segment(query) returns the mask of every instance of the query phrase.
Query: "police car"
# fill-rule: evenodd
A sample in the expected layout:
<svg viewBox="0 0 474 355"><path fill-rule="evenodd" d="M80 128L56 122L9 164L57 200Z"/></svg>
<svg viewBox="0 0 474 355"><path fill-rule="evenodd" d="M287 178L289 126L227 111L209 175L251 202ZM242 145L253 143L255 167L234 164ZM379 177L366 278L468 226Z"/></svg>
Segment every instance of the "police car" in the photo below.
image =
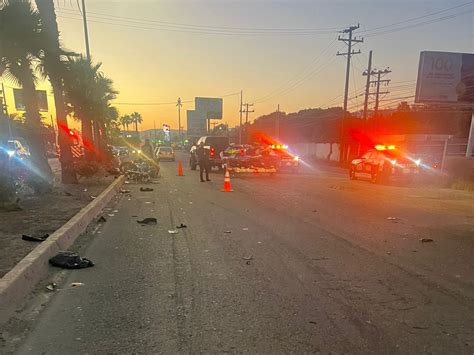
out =
<svg viewBox="0 0 474 355"><path fill-rule="evenodd" d="M287 145L283 144L272 144L271 148L280 158L279 171L285 171L295 173L297 173L299 169L299 157L290 153Z"/></svg>
<svg viewBox="0 0 474 355"><path fill-rule="evenodd" d="M391 179L399 179L412 180L419 172L421 160L410 157L402 152L393 145L376 145L374 148L369 150L360 158L352 160L350 167L349 174L350 179L354 180L359 176L368 176L373 183L387 181Z"/></svg>

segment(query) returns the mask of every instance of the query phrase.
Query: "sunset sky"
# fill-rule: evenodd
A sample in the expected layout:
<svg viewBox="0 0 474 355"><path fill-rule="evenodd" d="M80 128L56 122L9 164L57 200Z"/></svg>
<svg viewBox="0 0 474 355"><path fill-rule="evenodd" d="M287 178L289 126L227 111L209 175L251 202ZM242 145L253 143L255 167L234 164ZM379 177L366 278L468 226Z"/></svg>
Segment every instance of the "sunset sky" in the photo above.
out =
<svg viewBox="0 0 474 355"><path fill-rule="evenodd" d="M146 104L175 102L179 96L185 101L193 100L195 96L218 97L244 91L244 102L255 103L253 118L275 111L279 103L282 111L290 112L321 106L331 102L335 105L342 105L345 69L345 57L337 57L335 52L347 50L344 42L336 41L337 31L358 23L362 26L355 34L364 38L364 43L355 46L363 52L354 56L349 96L355 96L365 86L365 78L361 74L367 64L368 51L372 48L374 66L378 68L390 67L393 91L385 100L386 106L398 101L396 97L413 96L420 50L433 50L463 52L473 52L473 25L472 4L408 22L404 21L464 4L467 0L455 1L352 0L274 1L229 0L115 1L87 0L87 11L89 15L89 34L93 60L102 62L105 74L114 80L116 89L120 92L116 104L122 114L139 111L145 119L141 129L153 128L154 120L158 126L164 122L177 129L177 110L174 104L152 105L139 105ZM84 52L83 28L76 1L57 0L59 25L64 46L78 52ZM238 123L239 95L224 97L224 121L232 126ZM331 29L326 31L292 35L267 29ZM459 13L467 14L411 28L407 26ZM363 98L357 97L350 101L349 108L356 109L361 106ZM182 118L185 126L185 110L193 109L194 103L184 103ZM215 27L232 29L221 29L229 34L217 34ZM376 30L376 28L399 22L404 23ZM400 31L391 31L398 28L405 28ZM192 25L184 27L178 24Z"/></svg>

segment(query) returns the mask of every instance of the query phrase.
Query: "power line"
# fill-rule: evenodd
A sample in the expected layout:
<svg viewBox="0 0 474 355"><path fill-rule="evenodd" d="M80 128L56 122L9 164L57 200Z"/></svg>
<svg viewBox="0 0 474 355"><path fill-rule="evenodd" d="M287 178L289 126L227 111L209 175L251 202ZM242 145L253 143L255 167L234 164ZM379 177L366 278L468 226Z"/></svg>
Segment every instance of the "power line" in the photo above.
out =
<svg viewBox="0 0 474 355"><path fill-rule="evenodd" d="M151 106L172 105L176 105L176 101L172 101L174 102L115 102L112 104L117 105L127 105L146 106ZM226 97L235 96L240 94L240 92L236 92L228 94L219 96L216 96L222 98ZM194 102L194 100L180 100L181 104Z"/></svg>
<svg viewBox="0 0 474 355"><path fill-rule="evenodd" d="M429 17L442 13L472 4L472 1L461 4L438 11L424 15L411 18L401 21L382 26L378 27L370 28L369 29L360 31L360 33L365 33L374 31L378 31L378 30L395 26L402 24Z"/></svg>
<svg viewBox="0 0 474 355"><path fill-rule="evenodd" d="M336 38L334 38L328 45L317 57L312 60L310 64L306 66L303 70L299 71L296 75L287 80L276 89L265 95L260 97L259 99L255 100L256 103L260 103L266 101L270 98L276 95L279 91L283 92L288 89L286 86L296 79L301 75L302 75L310 68L319 61L320 58L328 51L330 47L336 43Z"/></svg>
<svg viewBox="0 0 474 355"><path fill-rule="evenodd" d="M303 32L321 32L334 33L341 27L313 28L266 28L244 27L211 26L179 23L157 20L153 20L119 16L96 12L88 12L92 15L99 18L132 22L150 24L157 24L163 26L178 28L196 29L213 30L225 31L270 32L283 33L290 32L294 32L298 33ZM73 11L68 9L62 9L65 11Z"/></svg>

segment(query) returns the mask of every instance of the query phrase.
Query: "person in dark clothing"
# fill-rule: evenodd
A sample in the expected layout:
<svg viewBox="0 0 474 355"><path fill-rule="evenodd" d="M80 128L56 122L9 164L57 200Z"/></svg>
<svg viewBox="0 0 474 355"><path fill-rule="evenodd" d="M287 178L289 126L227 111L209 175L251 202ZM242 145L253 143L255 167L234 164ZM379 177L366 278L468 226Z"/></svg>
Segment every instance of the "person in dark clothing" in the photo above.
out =
<svg viewBox="0 0 474 355"><path fill-rule="evenodd" d="M204 147L204 143L203 142L197 147L196 152L197 157L199 168L200 166L200 181L203 182L207 181L211 181L209 178L209 169L210 165L209 156L209 150ZM203 175L204 171L206 176L206 180L204 180Z"/></svg>

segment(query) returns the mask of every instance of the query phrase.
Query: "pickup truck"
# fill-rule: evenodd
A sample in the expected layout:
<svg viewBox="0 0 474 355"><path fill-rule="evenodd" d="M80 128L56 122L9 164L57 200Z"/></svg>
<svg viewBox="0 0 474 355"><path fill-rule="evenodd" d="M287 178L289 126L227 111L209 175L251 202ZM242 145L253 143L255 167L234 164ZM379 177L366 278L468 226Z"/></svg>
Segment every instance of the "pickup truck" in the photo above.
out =
<svg viewBox="0 0 474 355"><path fill-rule="evenodd" d="M190 150L190 156L189 163L191 170L196 170L198 162L196 152L197 147L203 142L204 144L204 148L209 150L210 163L211 167L217 167L222 170L222 165L221 152L225 150L229 145L229 138L224 136L203 136L198 139L195 145L192 146Z"/></svg>

